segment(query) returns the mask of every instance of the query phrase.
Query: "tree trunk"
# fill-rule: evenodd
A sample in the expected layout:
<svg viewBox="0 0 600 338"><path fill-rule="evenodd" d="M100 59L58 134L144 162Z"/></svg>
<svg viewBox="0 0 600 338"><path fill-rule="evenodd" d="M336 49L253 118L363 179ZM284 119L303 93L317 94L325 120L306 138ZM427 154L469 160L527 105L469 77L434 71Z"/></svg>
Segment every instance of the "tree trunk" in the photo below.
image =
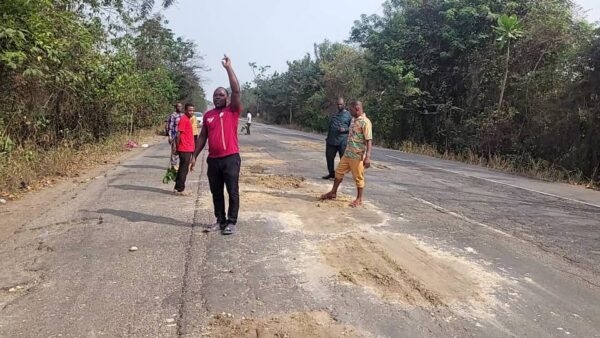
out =
<svg viewBox="0 0 600 338"><path fill-rule="evenodd" d="M507 81L509 68L510 48L510 40L508 43L505 64L505 71L503 79L501 86L500 98L499 99L498 109L499 111L502 107L504 96Z"/></svg>

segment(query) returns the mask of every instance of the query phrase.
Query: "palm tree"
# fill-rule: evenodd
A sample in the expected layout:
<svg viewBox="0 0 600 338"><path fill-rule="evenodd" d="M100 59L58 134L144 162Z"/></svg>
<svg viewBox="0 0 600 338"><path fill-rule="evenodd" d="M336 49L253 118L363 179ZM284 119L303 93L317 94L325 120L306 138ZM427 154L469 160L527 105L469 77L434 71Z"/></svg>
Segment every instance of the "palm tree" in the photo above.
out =
<svg viewBox="0 0 600 338"><path fill-rule="evenodd" d="M511 42L522 36L523 32L521 28L521 24L516 15L509 16L504 14L499 17L497 26L493 27L498 35L497 41L502 46L506 45L505 73L502 81L498 109L501 109L504 97L504 94L507 82L509 67L510 54Z"/></svg>

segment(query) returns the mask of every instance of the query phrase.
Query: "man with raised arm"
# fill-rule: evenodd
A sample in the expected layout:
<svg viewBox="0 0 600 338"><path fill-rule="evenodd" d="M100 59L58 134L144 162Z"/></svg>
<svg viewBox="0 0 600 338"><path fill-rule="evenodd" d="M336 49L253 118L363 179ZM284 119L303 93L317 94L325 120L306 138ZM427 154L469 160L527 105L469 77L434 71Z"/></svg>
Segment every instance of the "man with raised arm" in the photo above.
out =
<svg viewBox="0 0 600 338"><path fill-rule="evenodd" d="M203 117L203 123L201 132L197 142L192 162L192 166L208 140L207 175L212 196L216 223L205 226L205 231L211 231L219 228L223 235L230 235L235 233L239 209L239 176L241 164L237 132L241 109L241 102L240 85L232 67L231 60L225 54L222 63L228 75L231 91L230 103L228 106L229 93L224 87L218 87L213 94L213 101L215 108L205 113ZM224 188L226 187L229 199L227 214L225 210Z"/></svg>

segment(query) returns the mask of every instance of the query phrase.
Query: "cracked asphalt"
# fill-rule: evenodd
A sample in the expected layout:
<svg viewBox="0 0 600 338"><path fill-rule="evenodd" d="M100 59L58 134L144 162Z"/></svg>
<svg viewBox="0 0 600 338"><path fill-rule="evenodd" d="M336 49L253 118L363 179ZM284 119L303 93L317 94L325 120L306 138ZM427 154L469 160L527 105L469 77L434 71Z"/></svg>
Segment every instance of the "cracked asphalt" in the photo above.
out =
<svg viewBox="0 0 600 338"><path fill-rule="evenodd" d="M325 174L323 136L254 123L252 135L240 135L243 162L241 212L237 235L225 237L217 233L203 234L201 226L213 220L204 162L187 178L192 197L172 196L172 186L160 183L169 160L166 141L140 150L123 162L80 183L66 183L14 204L0 206L0 255L0 337L264 337L321 337L344 336L377 337L496 337L515 336L544 337L600 337L600 193L568 185L543 182L471 166L379 148L373 151L374 168L367 170L366 205L356 211L346 207L347 202L321 203L315 198L332 184L319 178ZM344 181L341 191L347 199L355 193L351 180Z"/></svg>

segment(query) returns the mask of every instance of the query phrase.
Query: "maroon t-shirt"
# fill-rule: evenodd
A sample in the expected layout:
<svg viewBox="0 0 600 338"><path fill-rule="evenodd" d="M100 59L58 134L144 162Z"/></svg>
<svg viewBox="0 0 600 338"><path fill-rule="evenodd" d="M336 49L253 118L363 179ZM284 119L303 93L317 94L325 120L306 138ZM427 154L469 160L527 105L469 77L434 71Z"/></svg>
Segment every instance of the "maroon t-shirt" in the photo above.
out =
<svg viewBox="0 0 600 338"><path fill-rule="evenodd" d="M203 117L203 125L207 130L209 149L208 157L213 158L220 158L239 153L238 135L237 131L241 108L236 111L232 110L230 105L221 109L216 109L216 108L205 113Z"/></svg>
<svg viewBox="0 0 600 338"><path fill-rule="evenodd" d="M178 130L180 133L176 151L185 152L194 152L195 148L194 136L192 127L191 122L187 115L182 114L178 125Z"/></svg>

